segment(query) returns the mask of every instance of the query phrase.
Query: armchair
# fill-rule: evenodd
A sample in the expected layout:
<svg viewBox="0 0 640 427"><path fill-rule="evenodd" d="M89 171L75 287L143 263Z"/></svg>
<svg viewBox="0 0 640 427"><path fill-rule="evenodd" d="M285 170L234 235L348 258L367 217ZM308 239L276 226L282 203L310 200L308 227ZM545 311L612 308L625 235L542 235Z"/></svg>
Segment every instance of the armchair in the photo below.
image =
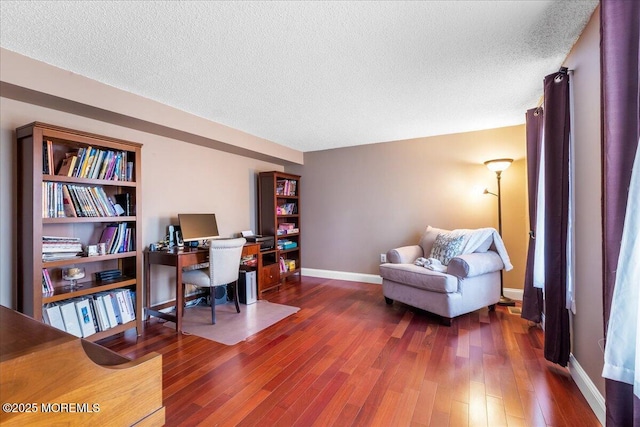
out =
<svg viewBox="0 0 640 427"><path fill-rule="evenodd" d="M450 326L452 318L488 306L492 311L500 298L500 269L510 270L512 267L500 236L494 229L460 230L449 231L428 226L418 244L392 249L387 252L387 263L381 264L379 268L382 279L383 294L388 305L395 300L441 316L443 324Z"/></svg>
<svg viewBox="0 0 640 427"><path fill-rule="evenodd" d="M186 283L199 287L206 288L210 288L211 302L212 324L216 324L215 317L215 287L234 283L235 296L234 299L237 312L240 313L238 301L238 289L237 282L239 275L239 267L243 246L246 242L246 238L235 238L231 239L213 239L209 241L209 266L205 268L186 271L182 273L182 291L184 296Z"/></svg>

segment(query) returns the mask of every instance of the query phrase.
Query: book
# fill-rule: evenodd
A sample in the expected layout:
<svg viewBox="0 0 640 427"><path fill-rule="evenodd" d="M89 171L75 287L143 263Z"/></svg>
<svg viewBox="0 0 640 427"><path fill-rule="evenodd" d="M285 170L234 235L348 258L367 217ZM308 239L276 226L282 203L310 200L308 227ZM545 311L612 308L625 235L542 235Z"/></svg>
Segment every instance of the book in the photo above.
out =
<svg viewBox="0 0 640 427"><path fill-rule="evenodd" d="M106 253L112 253L111 248L113 244L114 237L115 237L118 230L118 224L108 224L103 230L100 238L99 243L105 243L106 247Z"/></svg>
<svg viewBox="0 0 640 427"><path fill-rule="evenodd" d="M54 292L54 288L51 280L49 272L47 268L43 268L43 293L50 293Z"/></svg>
<svg viewBox="0 0 640 427"><path fill-rule="evenodd" d="M72 176L69 174L73 173L73 168L75 165L77 157L75 156L68 156L70 157L65 157L60 163L60 168L59 166L57 175L66 176Z"/></svg>
<svg viewBox="0 0 640 427"><path fill-rule="evenodd" d="M112 307L117 320L118 324L121 324L126 323L126 314L125 312L125 317L123 319L123 314L121 310L121 305L118 298L118 292L114 291L110 291L109 295L111 299Z"/></svg>
<svg viewBox="0 0 640 427"><path fill-rule="evenodd" d="M108 320L111 328L112 328L118 325L118 321L113 307L112 297L110 293L105 292L97 293L97 297L101 299L104 305Z"/></svg>
<svg viewBox="0 0 640 427"><path fill-rule="evenodd" d="M69 191L67 185L62 185L63 201L63 205L64 215L67 217L78 217L77 212Z"/></svg>
<svg viewBox="0 0 640 427"><path fill-rule="evenodd" d="M132 313L129 308L129 304L127 301L128 296L125 294L129 290L121 289L117 289L113 292L115 295L116 299L121 318L123 324L131 321L135 319L135 314Z"/></svg>
<svg viewBox="0 0 640 427"><path fill-rule="evenodd" d="M130 320L134 320L136 319L135 308L135 304L134 300L133 293L132 291L128 289L124 289L122 292L125 299L126 304Z"/></svg>
<svg viewBox="0 0 640 427"><path fill-rule="evenodd" d="M102 298L98 295L93 295L91 301L94 307L96 314L96 316L100 330L101 331L107 330L111 327Z"/></svg>
<svg viewBox="0 0 640 427"><path fill-rule="evenodd" d="M59 305L64 323L65 329L67 332L77 337L82 337L82 332L78 318L75 303L69 300L65 300Z"/></svg>
<svg viewBox="0 0 640 427"><path fill-rule="evenodd" d="M80 167L81 167L78 178L79 177L86 178L87 174L87 170L90 165L93 161L93 156L95 155L95 151L96 149L90 146L85 149L83 160L83 161Z"/></svg>
<svg viewBox="0 0 640 427"><path fill-rule="evenodd" d="M112 151L108 151L106 154L101 166L101 169L98 176L98 179L105 179L106 174L112 158L114 157L115 153Z"/></svg>
<svg viewBox="0 0 640 427"><path fill-rule="evenodd" d="M77 154L77 159L72 172L71 176L74 177L79 177L79 174L81 170L81 166L85 156L86 149L84 148L79 148Z"/></svg>
<svg viewBox="0 0 640 427"><path fill-rule="evenodd" d="M47 140L43 142L44 158L45 162L44 163L43 173L48 175L52 175L54 166L53 153L53 144L51 140Z"/></svg>
<svg viewBox="0 0 640 427"><path fill-rule="evenodd" d="M58 329L65 331L65 326L60 308L57 304L50 303L43 306L43 318L46 323Z"/></svg>
<svg viewBox="0 0 640 427"><path fill-rule="evenodd" d="M74 301L76 312L82 336L84 338L94 334L96 332L94 324L94 321L91 309L89 305L89 300L86 298Z"/></svg>

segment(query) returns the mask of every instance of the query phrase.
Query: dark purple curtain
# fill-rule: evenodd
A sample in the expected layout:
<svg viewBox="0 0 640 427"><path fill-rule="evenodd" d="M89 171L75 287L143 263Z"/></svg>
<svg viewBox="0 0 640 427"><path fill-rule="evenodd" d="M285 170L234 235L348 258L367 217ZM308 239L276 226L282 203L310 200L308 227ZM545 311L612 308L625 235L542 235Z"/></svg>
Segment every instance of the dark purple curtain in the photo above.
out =
<svg viewBox="0 0 640 427"><path fill-rule="evenodd" d="M566 256L569 192L569 133L570 129L569 102L569 76L565 68L559 72L546 76L544 80L544 122L545 204L545 228L544 232L545 244L545 336L544 355L546 359L563 367L568 364L570 349L569 314L566 305L566 283L567 267Z"/></svg>
<svg viewBox="0 0 640 427"><path fill-rule="evenodd" d="M542 290L533 286L533 274L536 230L537 210L538 184L538 171L541 152L544 112L543 108L540 107L535 109L531 109L526 112L526 129L527 163L528 192L529 206L530 237L528 247L528 251L524 283L524 290L521 317L540 324L543 308L543 295Z"/></svg>
<svg viewBox="0 0 640 427"><path fill-rule="evenodd" d="M632 167L640 133L640 109L638 81L640 38L640 2L633 0L601 0L600 9L601 31L601 81L602 113L602 205L603 227L603 298L605 334L606 335L615 283L615 277L621 242L627 199ZM606 392L607 426L640 426L640 400L633 395L632 385L606 379Z"/></svg>

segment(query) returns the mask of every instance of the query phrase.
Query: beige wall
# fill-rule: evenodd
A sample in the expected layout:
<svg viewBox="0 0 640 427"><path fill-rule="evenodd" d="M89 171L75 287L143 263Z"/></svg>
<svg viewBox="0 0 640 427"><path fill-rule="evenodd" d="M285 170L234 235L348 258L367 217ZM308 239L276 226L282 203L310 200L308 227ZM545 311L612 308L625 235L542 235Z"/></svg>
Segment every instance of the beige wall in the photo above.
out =
<svg viewBox="0 0 640 427"><path fill-rule="evenodd" d="M602 271L601 183L600 92L600 60L599 7L565 62L565 66L574 71L572 80L574 91L574 103L576 179L576 313L572 318L572 351L573 355L603 396L604 394L604 381L601 376L603 365L603 352L599 343L603 338Z"/></svg>
<svg viewBox="0 0 640 427"><path fill-rule="evenodd" d="M512 127L304 153L304 166L287 166L286 171L302 174L301 197L303 267L307 268L377 275L380 255L393 247L417 243L422 232L427 225L451 229L458 228L497 227L497 200L494 196L481 194L484 187L497 192L496 175L483 165L485 160L507 157L516 160L502 175L503 235L514 269L505 275L505 288L522 289L528 236L525 165L525 138L524 125Z"/></svg>

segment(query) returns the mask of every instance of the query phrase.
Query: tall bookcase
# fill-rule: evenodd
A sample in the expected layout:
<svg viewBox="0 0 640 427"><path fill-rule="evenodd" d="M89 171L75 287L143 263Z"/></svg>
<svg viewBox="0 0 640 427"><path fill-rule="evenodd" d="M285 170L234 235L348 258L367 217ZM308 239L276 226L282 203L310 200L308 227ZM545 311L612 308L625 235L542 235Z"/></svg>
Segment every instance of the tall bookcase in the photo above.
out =
<svg viewBox="0 0 640 427"><path fill-rule="evenodd" d="M93 297L97 294L122 289L131 291L135 319L116 323L85 338L94 341L134 328L141 334L143 317L141 216L141 144L37 122L16 129L18 171L18 310L38 320L43 320L43 307ZM115 244L102 255L88 256L84 254L75 257L45 258L44 235L70 239L80 243L83 250L89 245L96 245L103 237L104 229L118 226L123 234L122 243ZM63 278L63 270L70 268L84 269L85 277L78 280L77 287L69 286L70 282ZM96 165L92 173L88 163L85 171L74 171L81 162L83 152L87 159L94 151ZM99 280L95 273L118 269L123 275L119 278ZM43 276L46 270L54 291L43 291ZM75 155L75 166L65 171L69 161ZM70 203L72 210L65 212L64 205ZM125 212L115 210L116 202Z"/></svg>
<svg viewBox="0 0 640 427"><path fill-rule="evenodd" d="M259 173L258 181L259 205L259 234L269 236L275 236L276 242L276 249L272 260L278 264L275 268L278 275L277 280L273 280L274 272L268 269L270 259L263 257L263 269L266 273L271 275L271 281L266 278L259 278L259 292L266 290L269 283L272 287L291 276L301 274L301 234L300 195L301 176L275 171Z"/></svg>

